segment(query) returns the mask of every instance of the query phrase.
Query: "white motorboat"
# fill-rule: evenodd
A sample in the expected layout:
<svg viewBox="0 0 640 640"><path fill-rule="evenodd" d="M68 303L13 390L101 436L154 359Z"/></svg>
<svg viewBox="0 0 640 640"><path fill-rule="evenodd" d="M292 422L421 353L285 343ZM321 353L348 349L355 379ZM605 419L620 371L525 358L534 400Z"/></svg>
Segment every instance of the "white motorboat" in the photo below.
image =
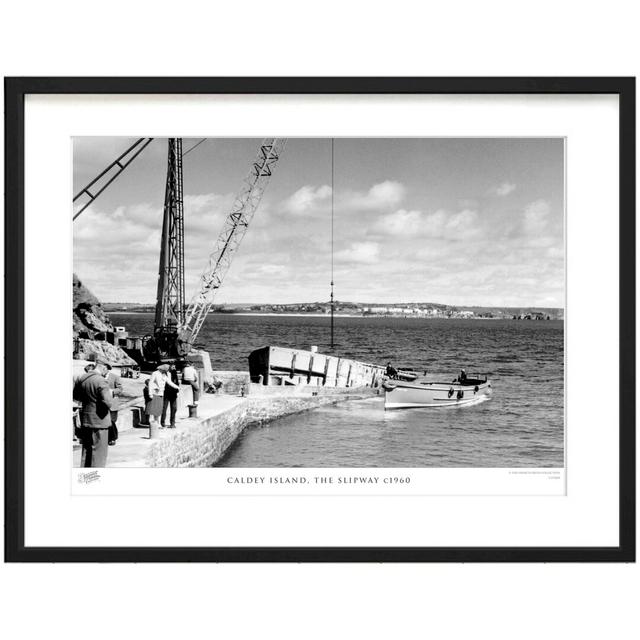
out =
<svg viewBox="0 0 640 640"><path fill-rule="evenodd" d="M476 403L491 396L492 389L487 374L473 374L473 377L468 377L462 380L458 378L450 383L438 381L422 381L418 380L413 382L391 379L386 379L382 385L385 391L385 409L391 409L464 405Z"/></svg>

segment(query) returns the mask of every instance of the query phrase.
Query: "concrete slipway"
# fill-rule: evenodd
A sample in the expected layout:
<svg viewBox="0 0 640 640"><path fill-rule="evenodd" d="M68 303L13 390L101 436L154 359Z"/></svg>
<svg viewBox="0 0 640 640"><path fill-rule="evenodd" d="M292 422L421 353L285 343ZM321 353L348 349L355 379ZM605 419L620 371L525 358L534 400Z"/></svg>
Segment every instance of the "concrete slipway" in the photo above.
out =
<svg viewBox="0 0 640 640"><path fill-rule="evenodd" d="M284 416L316 408L326 404L367 397L377 394L379 390L374 388L355 388L270 387L249 383L247 372L217 372L217 376L225 382L220 393L203 394L200 399L197 418L188 418L188 406L191 402L190 388L183 387L180 396L175 429L161 429L159 438L150 440L149 427L140 425L142 397L135 398L124 404L119 413L118 423L120 434L116 445L109 447L107 467L203 467L214 466L247 427L262 424ZM80 466L80 445L74 441L73 465Z"/></svg>

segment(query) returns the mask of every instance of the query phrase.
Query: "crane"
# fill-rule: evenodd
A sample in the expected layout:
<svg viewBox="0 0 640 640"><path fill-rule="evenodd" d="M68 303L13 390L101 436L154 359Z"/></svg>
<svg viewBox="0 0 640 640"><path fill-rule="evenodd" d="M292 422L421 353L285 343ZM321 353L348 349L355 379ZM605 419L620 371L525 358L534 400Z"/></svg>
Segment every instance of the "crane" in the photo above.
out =
<svg viewBox="0 0 640 640"><path fill-rule="evenodd" d="M191 301L187 310L185 320L179 331L180 343L186 345L193 345L199 333L203 323L213 303L215 294L229 269L233 257L238 248L257 209L272 175L273 169L284 150L286 143L285 138L265 138L262 143L257 154L228 215L200 279L200 288Z"/></svg>
<svg viewBox="0 0 640 640"><path fill-rule="evenodd" d="M146 339L143 346L145 358L149 360L160 360L186 354L176 352L176 331L184 322L185 299L184 282L184 224L182 142L182 138L168 138L168 158L159 264L153 336Z"/></svg>
<svg viewBox="0 0 640 640"><path fill-rule="evenodd" d="M170 139L161 254L160 259L154 335L145 341L143 348L146 359L152 361L172 360L186 356L193 348L205 319L213 304L216 291L220 287L260 202L286 143L285 138L265 138L262 143L227 216L199 282L199 287L186 310L180 302L184 297L183 218L182 207L182 155L180 151L172 152Z"/></svg>
<svg viewBox="0 0 640 640"><path fill-rule="evenodd" d="M201 143L204 139L183 153L181 138L168 138L168 159L157 289L154 334L143 340L143 355L146 360L156 362L185 356L192 350L206 317L212 307L216 291L220 287L268 185L276 165L286 145L286 138L267 138L263 140L229 212L199 282L199 287L187 308L185 304L184 283L184 219L182 158ZM138 155L151 142L152 138L140 138L74 197L74 202L83 194L90 199L74 216L74 221ZM116 172L100 190L93 194L88 189L117 166Z"/></svg>

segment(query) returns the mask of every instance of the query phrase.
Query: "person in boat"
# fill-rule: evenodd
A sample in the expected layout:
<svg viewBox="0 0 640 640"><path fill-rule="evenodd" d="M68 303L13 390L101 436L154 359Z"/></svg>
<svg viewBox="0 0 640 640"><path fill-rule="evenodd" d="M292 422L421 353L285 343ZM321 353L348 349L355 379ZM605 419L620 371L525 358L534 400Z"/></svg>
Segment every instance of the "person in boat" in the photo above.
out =
<svg viewBox="0 0 640 640"><path fill-rule="evenodd" d="M390 378L395 379L398 373L398 372L391 364L389 361L386 366L386 375Z"/></svg>
<svg viewBox="0 0 640 640"><path fill-rule="evenodd" d="M467 375L464 369L461 369L458 379L459 382L462 383L466 382L467 378Z"/></svg>

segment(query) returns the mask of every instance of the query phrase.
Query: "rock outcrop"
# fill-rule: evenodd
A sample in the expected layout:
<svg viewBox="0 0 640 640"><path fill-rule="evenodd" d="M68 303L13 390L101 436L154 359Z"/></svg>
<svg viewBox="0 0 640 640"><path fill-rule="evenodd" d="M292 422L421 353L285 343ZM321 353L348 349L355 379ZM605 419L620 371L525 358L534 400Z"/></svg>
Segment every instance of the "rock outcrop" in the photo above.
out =
<svg viewBox="0 0 640 640"><path fill-rule="evenodd" d="M137 363L125 353L121 348L111 344L106 341L85 339L80 338L74 341L74 358L82 360L94 360L98 358L104 359L112 365L119 366L131 366Z"/></svg>
<svg viewBox="0 0 640 640"><path fill-rule="evenodd" d="M106 334L114 332L114 328L109 318L98 300L82 283L74 273L73 278L73 324L74 346L74 358L79 359L91 360L100 357L105 359L112 364L120 366L134 365L135 361L126 354L121 348L106 341Z"/></svg>
<svg viewBox="0 0 640 640"><path fill-rule="evenodd" d="M107 315L102 308L100 301L85 287L75 274L73 276L73 319L74 337L78 337L93 338L96 332L113 332L114 328Z"/></svg>

